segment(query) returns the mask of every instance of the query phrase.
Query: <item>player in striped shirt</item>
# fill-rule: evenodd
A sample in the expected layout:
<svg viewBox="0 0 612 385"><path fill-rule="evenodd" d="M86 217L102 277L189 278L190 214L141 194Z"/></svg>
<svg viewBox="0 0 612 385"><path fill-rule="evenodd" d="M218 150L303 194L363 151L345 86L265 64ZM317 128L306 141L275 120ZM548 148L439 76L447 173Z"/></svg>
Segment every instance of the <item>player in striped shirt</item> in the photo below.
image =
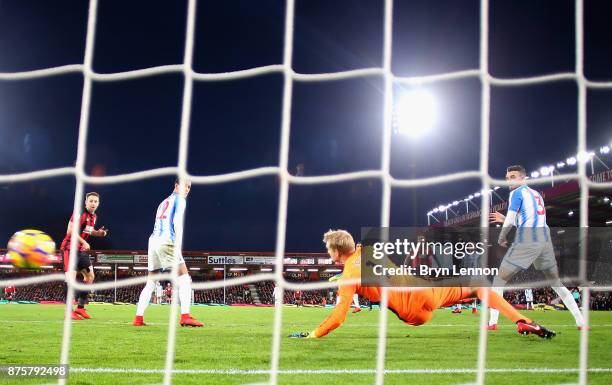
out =
<svg viewBox="0 0 612 385"><path fill-rule="evenodd" d="M66 279L70 278L74 279L80 273L83 277L83 283L92 284L95 278L89 255L84 252L91 248L88 242L91 236L98 237L106 237L108 232L103 226L96 230L95 227L97 219L96 211L100 203L100 195L95 192L88 192L85 198L85 209L77 221L74 221L74 215L70 218L65 235L60 247L63 254L64 271L66 275ZM87 319L91 318L85 309L88 291L78 291L75 293L78 300L77 308L71 314L71 319L76 320ZM78 221L77 248L75 270L69 272L70 254L70 248L73 224ZM64 291L67 295L67 284Z"/></svg>
<svg viewBox="0 0 612 385"><path fill-rule="evenodd" d="M184 180L183 185L184 194L180 191L178 178L174 185L173 193L158 205L153 232L149 238L148 251L148 280L140 295L133 326L146 326L143 317L155 287L155 273L168 272L176 265L178 272L178 293L181 311L181 317L180 322L181 326L201 327L203 324L190 316L191 293L191 279L182 255L183 223L186 204L186 199L191 187L191 182Z"/></svg>
<svg viewBox="0 0 612 385"><path fill-rule="evenodd" d="M507 236L512 227L517 226L514 242L505 255L501 263L499 273L493 280L494 290L503 297L503 289L515 274L522 270L526 270L533 264L536 269L542 271L546 279L552 282L552 289L559 295L565 306L573 314L578 330L584 326L584 320L570 292L561 282L548 226L546 222L546 212L542 196L535 190L526 185L526 169L518 164L507 168L506 179L509 183L510 192L507 215L503 215L498 212L490 213L490 223L503 223L499 237L498 242L503 248L508 246ZM491 309L488 330L497 330L498 311Z"/></svg>

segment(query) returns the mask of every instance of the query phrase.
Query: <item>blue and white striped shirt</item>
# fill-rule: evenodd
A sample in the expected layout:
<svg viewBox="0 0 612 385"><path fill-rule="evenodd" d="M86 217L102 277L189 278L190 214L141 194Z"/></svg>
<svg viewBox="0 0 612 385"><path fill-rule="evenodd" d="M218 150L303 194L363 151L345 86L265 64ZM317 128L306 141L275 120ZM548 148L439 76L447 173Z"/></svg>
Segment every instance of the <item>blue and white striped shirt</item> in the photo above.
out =
<svg viewBox="0 0 612 385"><path fill-rule="evenodd" d="M520 242L525 234L525 229L532 228L533 241L537 240L537 234L543 234L544 240L548 241L548 227L546 221L546 211L544 205L544 201L540 193L526 185L523 185L511 191L509 199L508 213L512 212L516 213L515 225L517 228L517 237Z"/></svg>
<svg viewBox="0 0 612 385"><path fill-rule="evenodd" d="M183 221L186 205L186 199L177 193L174 193L160 203L157 209L154 228L151 238L157 238L161 240L168 240L174 243L178 239L180 240L182 236L182 229Z"/></svg>

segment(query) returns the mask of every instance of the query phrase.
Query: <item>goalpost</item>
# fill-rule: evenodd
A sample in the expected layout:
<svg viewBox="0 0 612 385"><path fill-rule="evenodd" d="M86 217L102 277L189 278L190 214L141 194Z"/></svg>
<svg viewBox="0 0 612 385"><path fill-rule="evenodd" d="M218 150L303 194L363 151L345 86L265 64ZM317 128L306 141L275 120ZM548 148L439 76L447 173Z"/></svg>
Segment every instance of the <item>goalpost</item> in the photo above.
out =
<svg viewBox="0 0 612 385"><path fill-rule="evenodd" d="M575 71L523 78L502 79L491 76L488 69L489 23L489 1L480 0L480 31L479 68L470 70L418 77L396 77L391 70L393 19L393 0L384 0L384 38L381 67L360 69L333 73L297 74L292 67L294 8L295 0L286 0L283 63L227 73L196 73L192 66L197 0L189 0L183 63L105 74L94 72L92 67L98 0L90 0L84 59L82 63L22 72L0 73L0 80L21 80L75 73L80 73L84 77L76 166L0 176L0 183L15 182L67 175L76 176L76 187L74 199L74 214L81 214L84 183L113 184L160 176L177 175L181 178L189 178L195 184L213 184L275 174L280 180L274 272L232 279L192 284L194 290L210 289L269 280L273 280L283 296L284 289L312 290L339 286L337 282L328 282L297 284L286 281L282 276L285 241L289 184L323 184L370 178L378 178L383 184L380 226L389 227L391 188L416 188L472 178L480 179L483 190L495 185L507 185L506 181L493 179L489 174L490 93L492 87L513 87L572 80L578 85L578 119L577 123L578 153L586 152L586 91L593 88L612 88L612 82L593 82L585 78L583 67L583 0L575 0ZM92 87L93 82L110 82L158 75L166 73L182 73L184 77L178 163L176 167L160 168L113 176L95 177L85 174L86 147ZM344 79L371 75L381 76L384 80L382 125L384 125L380 169L310 177L289 175L288 166L293 82L311 82ZM277 166L257 168L213 176L190 176L186 169L192 99L193 81L216 81L242 79L269 73L282 73L284 77L279 162ZM392 127L393 83L412 85L446 81L460 78L475 78L481 81L481 119L479 152L480 156L479 169L419 179L394 179L390 173L390 151ZM612 188L612 182L596 183L588 179L585 163L580 162L576 173L551 176L531 183L548 183L552 180L574 180L580 183L580 227L588 227L588 189ZM382 288L381 307L379 321L375 384L384 384L385 369L388 289ZM172 384L177 316L177 291L173 289L173 298L169 319L166 359L163 384ZM269 383L275 385L278 381L282 318L282 304L276 301L272 335L270 376ZM480 326L475 383L484 385L486 372L487 334L485 330L488 298L484 297ZM83 285L70 278L66 310L66 316L70 313L74 289L100 290L145 283L147 277L143 276L118 281ZM588 330L583 328L580 336L579 385L587 385ZM28 278L3 280L0 284L18 286L64 280L63 273ZM67 316L64 322L60 364L68 364L72 321ZM580 279L586 281L586 249L580 251ZM609 291L612 287L584 288L583 301L588 304L592 290ZM481 213L489 212L489 201L484 194L481 198ZM75 265L76 242L71 242L71 268ZM177 271L162 276L176 283ZM484 214L481 218L481 227L488 227L488 219ZM583 314L588 325L589 307L583 306ZM78 234L77 226L73 226L73 241ZM59 385L65 384L66 379L59 379Z"/></svg>

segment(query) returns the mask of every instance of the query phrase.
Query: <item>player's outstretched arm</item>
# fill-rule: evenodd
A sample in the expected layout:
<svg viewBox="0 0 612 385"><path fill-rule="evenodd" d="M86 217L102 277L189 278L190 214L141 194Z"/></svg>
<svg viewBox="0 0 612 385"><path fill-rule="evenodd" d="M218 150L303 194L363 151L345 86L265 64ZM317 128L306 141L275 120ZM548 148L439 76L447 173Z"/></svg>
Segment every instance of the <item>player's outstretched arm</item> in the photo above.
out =
<svg viewBox="0 0 612 385"><path fill-rule="evenodd" d="M328 334L340 326L344 322L349 311L351 303L352 303L353 295L356 291L355 285L341 285L338 293L340 300L332 312L316 329L311 332L304 332L292 333L289 337L296 338L319 338Z"/></svg>

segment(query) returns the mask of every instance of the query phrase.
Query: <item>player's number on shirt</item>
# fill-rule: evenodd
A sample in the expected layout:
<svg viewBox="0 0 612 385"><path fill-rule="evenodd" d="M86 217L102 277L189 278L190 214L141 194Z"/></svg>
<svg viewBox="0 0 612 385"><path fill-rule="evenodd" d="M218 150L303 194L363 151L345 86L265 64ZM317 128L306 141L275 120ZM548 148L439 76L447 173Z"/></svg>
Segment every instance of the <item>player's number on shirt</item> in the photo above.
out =
<svg viewBox="0 0 612 385"><path fill-rule="evenodd" d="M156 218L159 219L166 219L167 217L166 212L169 206L169 201L167 200L166 199L163 203L163 207L162 207L160 215Z"/></svg>
<svg viewBox="0 0 612 385"><path fill-rule="evenodd" d="M542 200L540 196L535 196L535 197L537 204L537 214L540 215L544 215L545 213L545 208L543 204Z"/></svg>

